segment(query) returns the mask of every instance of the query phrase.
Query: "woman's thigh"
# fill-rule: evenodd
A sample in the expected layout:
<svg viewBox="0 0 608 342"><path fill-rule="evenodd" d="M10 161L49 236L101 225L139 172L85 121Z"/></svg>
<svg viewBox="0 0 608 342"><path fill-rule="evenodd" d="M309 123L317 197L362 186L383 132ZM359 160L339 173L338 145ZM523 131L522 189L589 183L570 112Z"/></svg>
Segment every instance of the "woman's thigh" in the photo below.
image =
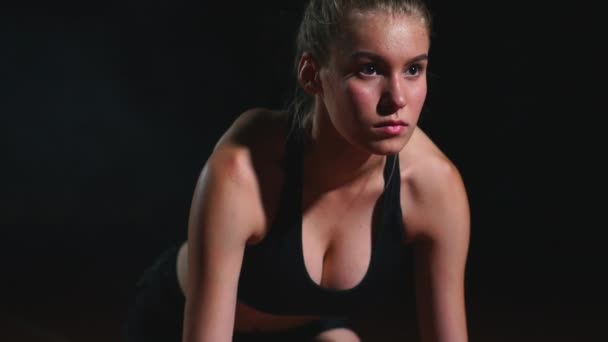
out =
<svg viewBox="0 0 608 342"><path fill-rule="evenodd" d="M352 339L353 332L349 328L349 323L346 319L338 318L321 318L323 319L313 321L300 326L284 330L268 332L244 333L235 332L234 342L253 342L257 341L272 342L315 342L319 341L351 342L359 342L360 340L356 339Z"/></svg>
<svg viewBox="0 0 608 342"><path fill-rule="evenodd" d="M125 325L125 341L130 342L181 341L183 314L185 300L178 285L175 266L177 254L177 247L172 247L163 253L152 266L147 269L137 285L136 292L129 308L128 315Z"/></svg>

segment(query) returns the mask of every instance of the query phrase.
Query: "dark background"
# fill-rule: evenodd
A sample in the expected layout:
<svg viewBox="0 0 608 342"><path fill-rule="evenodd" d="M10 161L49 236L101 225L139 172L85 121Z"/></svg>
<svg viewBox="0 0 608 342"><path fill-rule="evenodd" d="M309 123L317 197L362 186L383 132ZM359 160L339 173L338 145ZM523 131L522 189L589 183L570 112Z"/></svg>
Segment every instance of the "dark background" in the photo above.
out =
<svg viewBox="0 0 608 342"><path fill-rule="evenodd" d="M281 107L291 88L292 41L302 5L297 1L212 5L175 1L129 1L118 3L104 1L70 2L23 2L18 6L1 8L0 37L0 341L118 341L129 295L140 272L168 245L183 240L194 183L217 138L238 114L249 107ZM608 322L605 306L605 258L600 237L606 221L598 221L606 200L599 183L601 153L592 148L602 134L593 135L594 119L604 113L591 84L602 79L596 66L600 44L591 37L600 25L591 19L592 9L499 2L431 2L435 23L429 80L429 98L420 124L458 166L468 188L472 214L472 231L467 278L467 300L471 341L599 341Z"/></svg>

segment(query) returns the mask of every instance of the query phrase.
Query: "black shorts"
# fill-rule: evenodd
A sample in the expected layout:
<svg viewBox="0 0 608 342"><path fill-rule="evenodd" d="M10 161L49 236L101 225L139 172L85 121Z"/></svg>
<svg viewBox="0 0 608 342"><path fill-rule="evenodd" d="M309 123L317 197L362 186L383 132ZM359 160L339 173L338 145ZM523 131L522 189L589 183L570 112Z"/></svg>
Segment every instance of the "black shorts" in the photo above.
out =
<svg viewBox="0 0 608 342"><path fill-rule="evenodd" d="M173 246L159 256L152 266L147 269L137 283L136 292L130 305L125 328L125 337L127 342L181 342L185 300L177 280L177 272L176 268L179 246ZM265 341L269 342L288 341L299 342L310 341L322 332L330 329L348 326L346 319L329 318L319 320L291 329L277 332L235 333L233 342L244 342Z"/></svg>

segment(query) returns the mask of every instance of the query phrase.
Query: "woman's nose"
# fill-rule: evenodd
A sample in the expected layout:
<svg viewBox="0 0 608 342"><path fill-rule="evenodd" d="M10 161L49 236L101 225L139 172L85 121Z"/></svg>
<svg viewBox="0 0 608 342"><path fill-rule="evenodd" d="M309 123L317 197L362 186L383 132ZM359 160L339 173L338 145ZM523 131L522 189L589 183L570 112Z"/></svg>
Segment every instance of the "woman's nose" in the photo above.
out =
<svg viewBox="0 0 608 342"><path fill-rule="evenodd" d="M406 97L404 93L404 82L403 78L400 74L399 76L392 76L386 79L385 86L382 93L380 100L378 104L378 113L381 115L388 115L392 114L396 112L402 108L407 104Z"/></svg>

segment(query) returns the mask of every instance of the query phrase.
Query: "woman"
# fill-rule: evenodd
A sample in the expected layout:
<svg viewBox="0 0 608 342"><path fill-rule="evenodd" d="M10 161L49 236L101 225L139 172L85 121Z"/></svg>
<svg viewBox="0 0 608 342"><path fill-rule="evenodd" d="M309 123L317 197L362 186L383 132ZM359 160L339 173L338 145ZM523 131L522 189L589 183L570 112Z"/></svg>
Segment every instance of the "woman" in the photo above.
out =
<svg viewBox="0 0 608 342"><path fill-rule="evenodd" d="M311 0L305 12L298 36L297 71L299 91L289 112L254 109L242 114L220 139L203 170L194 193L189 221L187 243L166 253L146 274L129 326L130 340L203 341L361 341L347 318L383 308L402 293L415 293L420 340L425 341L467 341L464 289L464 275L469 238L469 207L463 182L455 166L416 125L427 93L426 73L430 40L430 16L422 3L415 0Z"/></svg>

